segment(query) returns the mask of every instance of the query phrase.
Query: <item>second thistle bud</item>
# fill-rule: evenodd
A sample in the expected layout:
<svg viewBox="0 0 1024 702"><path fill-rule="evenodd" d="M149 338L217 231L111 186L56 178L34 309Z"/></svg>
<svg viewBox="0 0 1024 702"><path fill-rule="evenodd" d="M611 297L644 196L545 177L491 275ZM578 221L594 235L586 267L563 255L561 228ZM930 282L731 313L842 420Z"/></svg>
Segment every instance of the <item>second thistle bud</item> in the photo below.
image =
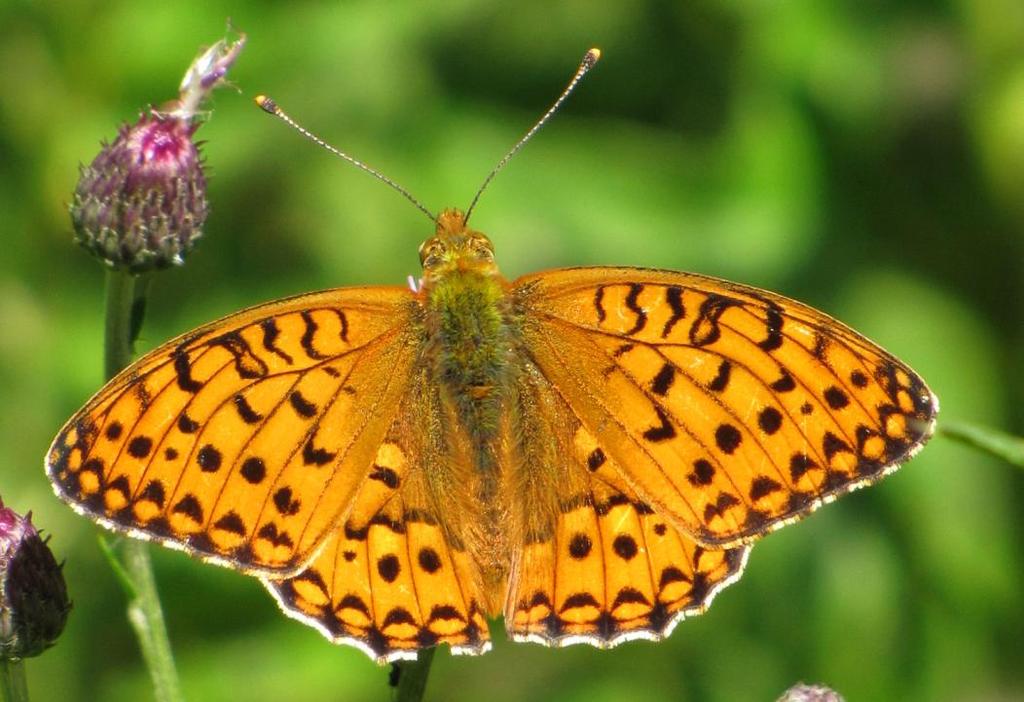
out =
<svg viewBox="0 0 1024 702"><path fill-rule="evenodd" d="M200 237L207 214L206 182L199 149L192 137L199 125L196 112L201 101L220 83L244 46L244 37L229 45L221 41L200 55L189 68L182 83L179 98L164 109L146 111L135 124L122 127L116 139L104 147L89 166L83 167L70 209L77 241L96 256L112 267L138 273L181 263Z"/></svg>
<svg viewBox="0 0 1024 702"><path fill-rule="evenodd" d="M54 643L63 630L71 606L61 568L28 516L24 517L5 507L0 500L0 658L15 659L36 656Z"/></svg>

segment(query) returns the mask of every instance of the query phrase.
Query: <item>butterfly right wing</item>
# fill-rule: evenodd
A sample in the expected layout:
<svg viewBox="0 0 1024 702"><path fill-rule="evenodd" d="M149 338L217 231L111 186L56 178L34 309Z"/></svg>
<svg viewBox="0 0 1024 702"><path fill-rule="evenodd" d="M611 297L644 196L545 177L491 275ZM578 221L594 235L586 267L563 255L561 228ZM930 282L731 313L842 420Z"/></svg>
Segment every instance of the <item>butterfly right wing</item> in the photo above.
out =
<svg viewBox="0 0 1024 702"><path fill-rule="evenodd" d="M920 377L899 360L845 325L803 304L763 290L693 274L634 268L581 268L547 272L519 279L513 286L523 323L524 347L584 423L602 439L606 453L617 458L620 477L700 544L726 549L752 541L806 515L840 495L879 480L914 455L931 435L939 403Z"/></svg>
<svg viewBox="0 0 1024 702"><path fill-rule="evenodd" d="M311 558L353 500L396 413L419 348L414 324L415 300L408 289L376 287L338 289L281 300L239 312L162 345L119 374L62 428L48 452L47 470L58 496L80 512L109 528L184 550L195 556L246 572L294 571Z"/></svg>
<svg viewBox="0 0 1024 702"><path fill-rule="evenodd" d="M530 360L523 363L511 423L506 429L506 442L514 446L512 495L514 559L505 608L506 627L512 639L556 646L584 643L603 648L634 639L658 640L669 635L680 619L704 612L719 591L740 578L751 546L723 549L702 547L673 524L670 516L654 509L621 479L619 467L597 437L587 429L552 384ZM549 437L543 441L521 440L537 436Z"/></svg>

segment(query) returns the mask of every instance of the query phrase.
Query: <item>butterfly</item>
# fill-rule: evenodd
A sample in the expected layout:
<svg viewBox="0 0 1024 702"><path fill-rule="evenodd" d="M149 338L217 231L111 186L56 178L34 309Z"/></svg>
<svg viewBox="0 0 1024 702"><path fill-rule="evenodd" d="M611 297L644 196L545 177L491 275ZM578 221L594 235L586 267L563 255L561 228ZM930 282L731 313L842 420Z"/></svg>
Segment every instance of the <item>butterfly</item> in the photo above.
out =
<svg viewBox="0 0 1024 702"><path fill-rule="evenodd" d="M419 249L424 274L419 285L339 288L268 302L212 322L157 347L110 381L60 431L47 454L47 472L60 498L109 529L185 551L198 558L257 576L289 615L383 662L412 657L422 648L448 643L454 653L479 654L490 648L487 618L502 616L511 639L555 646L583 643L606 648L630 639L663 639L681 619L704 611L718 592L741 576L753 541L858 487L874 483L916 453L932 433L939 401L907 365L845 325L801 303L763 290L701 275L643 268L597 267L551 270L508 281L499 274L491 241L454 208L433 217L435 232Z"/></svg>

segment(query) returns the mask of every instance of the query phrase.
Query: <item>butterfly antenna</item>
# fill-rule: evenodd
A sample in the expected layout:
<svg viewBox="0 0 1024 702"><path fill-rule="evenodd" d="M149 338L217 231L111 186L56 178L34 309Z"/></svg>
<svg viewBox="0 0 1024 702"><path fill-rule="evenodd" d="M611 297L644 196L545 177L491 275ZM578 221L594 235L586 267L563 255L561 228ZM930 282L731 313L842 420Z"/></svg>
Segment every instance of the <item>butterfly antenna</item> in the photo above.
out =
<svg viewBox="0 0 1024 702"><path fill-rule="evenodd" d="M278 118L308 139L333 154L343 159L380 180L401 194L415 206L430 218L432 222L436 222L436 217L420 202L409 193L405 188L373 168L343 152L330 144L300 125L282 110L273 99L265 95L259 95L254 99L257 105L266 112Z"/></svg>
<svg viewBox="0 0 1024 702"><path fill-rule="evenodd" d="M526 143L547 123L573 91L582 79L597 62L602 54L598 48L591 48L585 55L571 80L553 104L544 114L496 165L486 178L478 190L466 212L464 221L467 222L481 195L497 174Z"/></svg>

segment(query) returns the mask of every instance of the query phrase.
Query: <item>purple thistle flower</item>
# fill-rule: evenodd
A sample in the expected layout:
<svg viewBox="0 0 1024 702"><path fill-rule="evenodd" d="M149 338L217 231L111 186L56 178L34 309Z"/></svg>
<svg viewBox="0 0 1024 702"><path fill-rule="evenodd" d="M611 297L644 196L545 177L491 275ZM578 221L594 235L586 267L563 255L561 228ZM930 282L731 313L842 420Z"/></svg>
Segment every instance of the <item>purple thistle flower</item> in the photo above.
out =
<svg viewBox="0 0 1024 702"><path fill-rule="evenodd" d="M63 630L71 606L62 572L62 565L58 564L48 547L47 543L31 523L31 513L23 517L5 507L0 499L0 658L17 659L35 656L54 644Z"/></svg>
<svg viewBox="0 0 1024 702"><path fill-rule="evenodd" d="M150 108L142 113L135 124L122 127L113 143L105 144L90 166L83 166L70 209L77 242L112 267L138 273L182 263L201 235L208 211L205 179L199 145L192 139L201 122L197 120L199 106L214 88L223 83L226 74L243 49L245 36L230 44L220 41L193 60L181 83L179 97L159 110Z"/></svg>

